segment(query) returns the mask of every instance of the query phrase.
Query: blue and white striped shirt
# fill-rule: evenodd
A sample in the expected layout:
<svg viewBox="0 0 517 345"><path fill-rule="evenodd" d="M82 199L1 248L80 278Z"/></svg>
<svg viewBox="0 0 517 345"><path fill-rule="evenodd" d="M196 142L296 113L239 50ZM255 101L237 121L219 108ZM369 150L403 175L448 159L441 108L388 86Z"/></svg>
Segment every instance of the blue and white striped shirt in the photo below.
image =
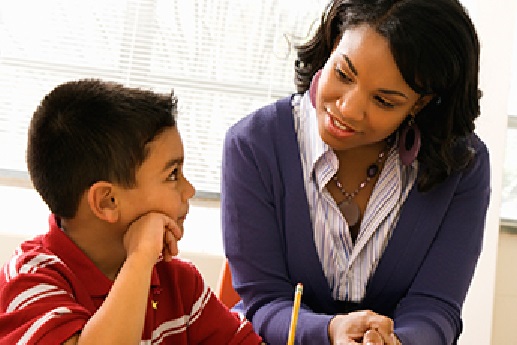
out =
<svg viewBox="0 0 517 345"><path fill-rule="evenodd" d="M338 300L358 302L364 297L367 283L375 270L398 220L401 207L416 180L418 168L417 161L407 168L401 164L395 145L390 151L367 205L356 241L354 245L345 219L335 201L325 187L338 170L338 158L332 149L319 136L316 114L307 92L303 97L296 95L293 99L294 119L301 156L306 190L314 232L314 239L319 257L334 298Z"/></svg>

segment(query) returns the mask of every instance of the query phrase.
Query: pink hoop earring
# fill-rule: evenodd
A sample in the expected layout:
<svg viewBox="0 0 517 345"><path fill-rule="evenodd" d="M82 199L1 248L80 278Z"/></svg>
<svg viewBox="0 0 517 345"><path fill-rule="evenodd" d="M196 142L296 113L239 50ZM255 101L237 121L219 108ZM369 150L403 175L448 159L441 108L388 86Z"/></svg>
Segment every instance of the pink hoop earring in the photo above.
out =
<svg viewBox="0 0 517 345"><path fill-rule="evenodd" d="M399 155L401 160L404 165L411 165L417 157L420 149L421 143L421 135L417 125L414 120L414 116L411 117L408 123L401 132L399 140Z"/></svg>
<svg viewBox="0 0 517 345"><path fill-rule="evenodd" d="M309 90L309 94L311 102L314 108L316 105L316 93L319 80L320 77L322 72L322 69L319 69L314 75L311 81Z"/></svg>

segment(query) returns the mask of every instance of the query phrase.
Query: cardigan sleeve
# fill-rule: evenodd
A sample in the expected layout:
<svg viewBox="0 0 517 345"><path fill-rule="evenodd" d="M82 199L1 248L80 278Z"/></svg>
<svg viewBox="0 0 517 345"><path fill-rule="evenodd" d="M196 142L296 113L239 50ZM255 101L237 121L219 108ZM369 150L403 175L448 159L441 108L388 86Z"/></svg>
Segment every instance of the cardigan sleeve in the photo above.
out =
<svg viewBox="0 0 517 345"><path fill-rule="evenodd" d="M284 221L281 209L283 195L282 178L280 171L275 165L279 158L275 146L271 141L273 127L263 119L271 114L260 113L251 119L248 117L229 130L226 135L223 154L221 204L223 236L225 253L229 260L234 286L242 298L246 316L266 342L273 344L286 343L289 329L295 285L290 279L286 251L285 234L282 229ZM296 336L296 344L329 344L327 327L332 315L316 314L302 303L298 320Z"/></svg>
<svg viewBox="0 0 517 345"><path fill-rule="evenodd" d="M395 331L403 345L423 345L452 344L456 342L462 330L461 311L482 247L485 219L490 197L490 173L488 152L484 144L475 136L477 153L474 160L469 168L462 173L439 229L411 286L394 311Z"/></svg>

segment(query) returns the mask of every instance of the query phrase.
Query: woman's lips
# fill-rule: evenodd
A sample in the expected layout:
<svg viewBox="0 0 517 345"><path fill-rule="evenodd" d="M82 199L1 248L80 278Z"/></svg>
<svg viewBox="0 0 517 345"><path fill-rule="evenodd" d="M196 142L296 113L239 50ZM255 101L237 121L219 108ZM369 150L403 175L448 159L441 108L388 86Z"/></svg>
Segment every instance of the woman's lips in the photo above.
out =
<svg viewBox="0 0 517 345"><path fill-rule="evenodd" d="M340 129L344 131L354 131L348 127L337 120L338 119L332 118L333 124Z"/></svg>
<svg viewBox="0 0 517 345"><path fill-rule="evenodd" d="M344 137L348 137L357 133L353 128L349 127L341 122L335 117L326 109L325 120L325 127L328 132L332 135L339 138Z"/></svg>

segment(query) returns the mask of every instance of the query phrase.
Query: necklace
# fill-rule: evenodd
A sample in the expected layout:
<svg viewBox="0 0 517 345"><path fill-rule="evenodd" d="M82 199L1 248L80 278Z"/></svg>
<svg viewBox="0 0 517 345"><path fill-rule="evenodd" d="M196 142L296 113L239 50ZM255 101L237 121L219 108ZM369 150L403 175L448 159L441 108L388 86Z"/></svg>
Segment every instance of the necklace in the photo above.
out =
<svg viewBox="0 0 517 345"><path fill-rule="evenodd" d="M354 191L350 193L344 190L343 186L339 180L338 181L337 172L333 177L334 182L335 180L336 185L341 192L345 199L339 203L338 202L338 207L345 218L349 226L353 226L357 224L360 218L361 214L360 209L357 203L352 200L368 183L372 179L377 175L380 169L379 166L387 152L390 145L386 145L385 149L378 154L376 161L369 165L366 170L366 179L362 181L359 185Z"/></svg>

